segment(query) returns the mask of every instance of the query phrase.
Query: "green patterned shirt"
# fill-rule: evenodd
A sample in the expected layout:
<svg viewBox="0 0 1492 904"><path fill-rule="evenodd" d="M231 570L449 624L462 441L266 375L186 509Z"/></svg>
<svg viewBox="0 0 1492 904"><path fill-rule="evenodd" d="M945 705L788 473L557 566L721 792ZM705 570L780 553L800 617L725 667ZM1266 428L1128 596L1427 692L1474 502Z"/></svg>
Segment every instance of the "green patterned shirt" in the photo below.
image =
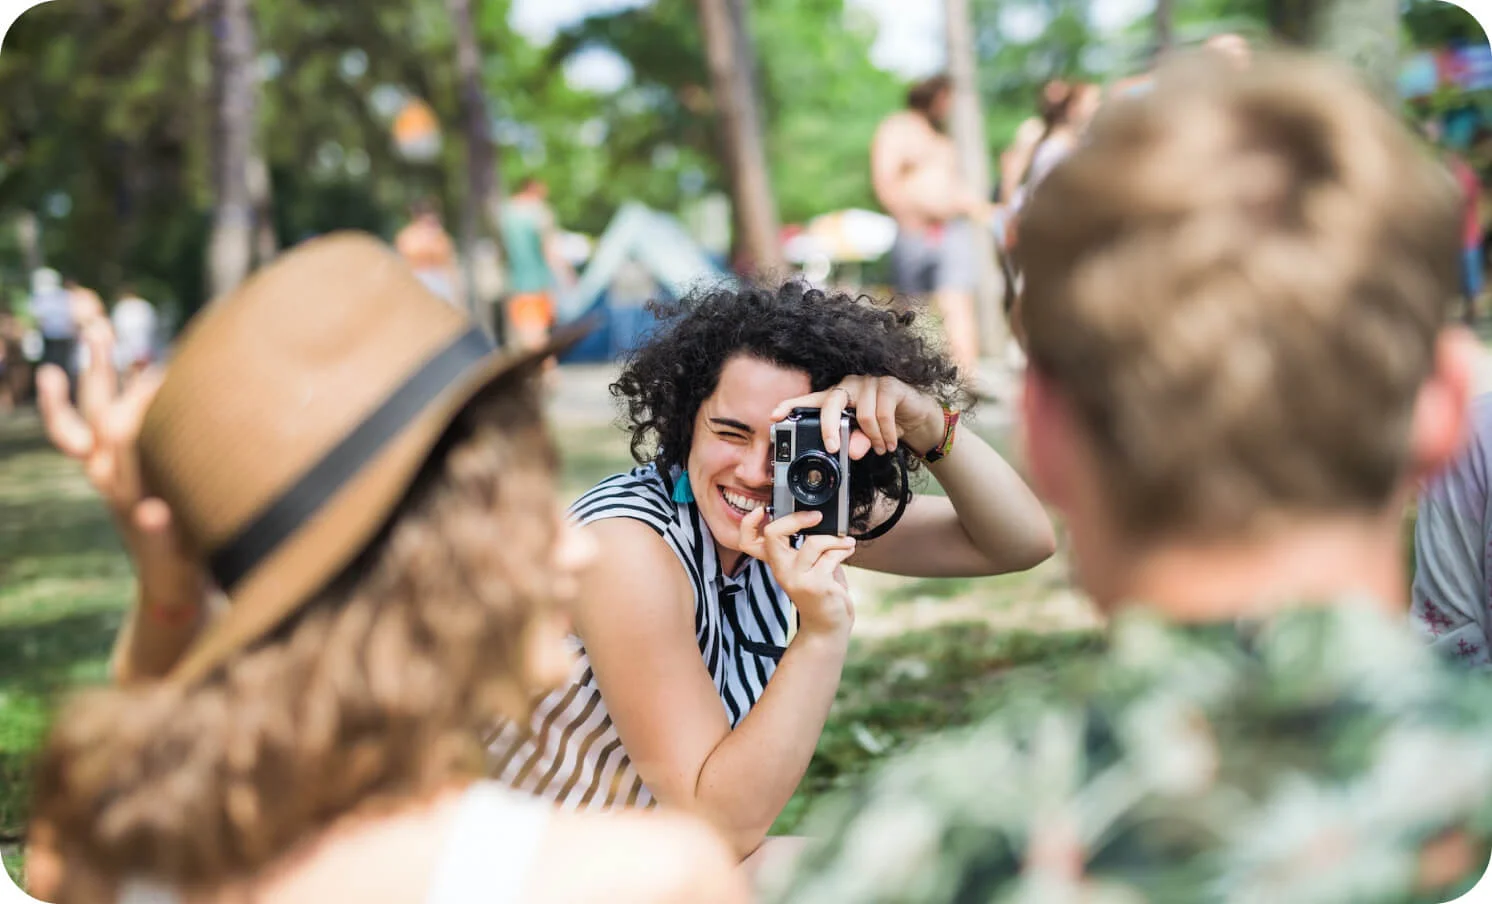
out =
<svg viewBox="0 0 1492 904"><path fill-rule="evenodd" d="M1063 665L1010 695L1015 702L976 728L941 737L887 764L857 792L829 799L810 814L805 832L821 841L771 893L795 904L878 902L1311 902L1446 901L1470 887L1485 872L1492 829L1492 695L1482 676L1444 666L1400 623L1346 600L1340 606L1293 609L1262 622L1182 627L1135 610L1114 619L1106 648ZM1421 888L1422 854L1430 844L1462 850L1437 889Z"/></svg>

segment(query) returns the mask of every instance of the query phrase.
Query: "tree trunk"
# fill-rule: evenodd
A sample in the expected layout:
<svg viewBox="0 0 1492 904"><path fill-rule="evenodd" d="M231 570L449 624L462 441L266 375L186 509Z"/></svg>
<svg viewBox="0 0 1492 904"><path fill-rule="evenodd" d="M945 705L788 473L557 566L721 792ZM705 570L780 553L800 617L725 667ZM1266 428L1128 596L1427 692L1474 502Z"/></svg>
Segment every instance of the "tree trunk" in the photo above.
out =
<svg viewBox="0 0 1492 904"><path fill-rule="evenodd" d="M497 224L502 200L495 148L485 91L482 82L481 57L471 12L470 0L445 0L455 37L458 93L466 154L467 184L462 206L459 238L464 290L473 315L490 335L494 332L492 300L478 297L474 268L484 216L493 238L498 236Z"/></svg>
<svg viewBox="0 0 1492 904"><path fill-rule="evenodd" d="M257 116L257 87L255 33L248 0L212 0L208 7L211 44L213 122L212 127L214 208L209 247L209 287L213 297L220 297L243 281L250 271L253 251L253 208L250 187L250 166L253 154Z"/></svg>
<svg viewBox="0 0 1492 904"><path fill-rule="evenodd" d="M947 59L953 94L951 120L951 135L957 147L962 176L970 190L982 198L991 198L991 182L985 133L978 89L976 60L969 0L945 0ZM1001 303L1002 285L992 231L982 223L973 223L977 269L976 307L980 330L980 344L985 356L1003 360L1009 334Z"/></svg>
<svg viewBox="0 0 1492 904"><path fill-rule="evenodd" d="M1314 0L1310 3L1312 44L1318 49L1337 57L1357 67L1378 96L1393 109L1398 109L1397 69L1400 39L1400 12L1398 0Z"/></svg>
<svg viewBox="0 0 1492 904"><path fill-rule="evenodd" d="M41 252L41 239L40 220L31 210L23 209L16 215L15 224L17 241L20 247L28 278L35 271L43 266L43 256Z"/></svg>
<svg viewBox="0 0 1492 904"><path fill-rule="evenodd" d="M279 249L273 221L273 201L271 179L267 164L262 154L256 149L251 158L249 169L250 182L249 189L255 224L255 266L262 266L273 260Z"/></svg>
<svg viewBox="0 0 1492 904"><path fill-rule="evenodd" d="M737 230L736 240L737 258L745 269L765 274L781 272L787 266L780 247L778 215L768 176L758 100L751 75L756 67L744 0L697 0L711 78L711 88L720 127Z"/></svg>
<svg viewBox="0 0 1492 904"><path fill-rule="evenodd" d="M1154 49L1157 54L1163 54L1171 49L1174 42L1174 9L1173 0L1155 0L1155 6L1153 14L1153 37Z"/></svg>

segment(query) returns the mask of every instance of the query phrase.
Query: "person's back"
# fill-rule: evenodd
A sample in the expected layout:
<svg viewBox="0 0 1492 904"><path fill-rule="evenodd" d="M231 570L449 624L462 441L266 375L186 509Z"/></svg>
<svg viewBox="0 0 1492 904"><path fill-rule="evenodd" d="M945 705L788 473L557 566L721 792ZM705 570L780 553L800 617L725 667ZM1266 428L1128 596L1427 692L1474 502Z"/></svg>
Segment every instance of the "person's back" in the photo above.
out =
<svg viewBox="0 0 1492 904"><path fill-rule="evenodd" d="M1104 646L1013 675L1001 689L1001 711L975 728L928 743L879 774L864 792L804 826L832 840L803 865L790 901L899 901L910 889L921 902L993 900L1018 887L1037 896L1103 890L1119 900L1355 902L1452 899L1488 865L1488 820L1492 815L1492 693L1467 683L1403 630L1402 620L1352 600L1302 600L1302 605L1259 620L1187 625L1141 611L1116 617ZM904 835L894 825L918 827Z"/></svg>
<svg viewBox="0 0 1492 904"><path fill-rule="evenodd" d="M1442 662L1408 626L1403 506L1421 479L1445 467L1464 439L1476 340L1446 322L1456 291L1460 206L1453 181L1354 79L1324 64L1282 58L1240 70L1218 59L1164 68L1147 94L1115 101L1065 163L1050 172L1025 209L1018 251L1026 278L1020 316L1030 361L1022 410L1025 459L1039 493L1066 518L1074 576L1111 623L1091 649L1008 677L996 713L976 729L936 741L886 769L860 793L826 806L809 827L829 840L801 863L789 901L1077 900L1375 902L1452 899L1483 874L1492 842L1492 685Z"/></svg>
<svg viewBox="0 0 1492 904"><path fill-rule="evenodd" d="M301 844L254 877L186 896L147 881L126 884L116 904L230 904L245 900L283 904L322 904L329 901L356 901L362 904L582 904L602 896L617 904L693 904L700 901L733 900L730 890L719 885L718 876L734 868L722 847L687 819L672 816L619 814L605 819L563 813L544 802L488 782L444 793L433 800L372 818L351 817ZM572 868L577 857L584 857L585 870ZM595 882L597 876L608 877L604 891Z"/></svg>

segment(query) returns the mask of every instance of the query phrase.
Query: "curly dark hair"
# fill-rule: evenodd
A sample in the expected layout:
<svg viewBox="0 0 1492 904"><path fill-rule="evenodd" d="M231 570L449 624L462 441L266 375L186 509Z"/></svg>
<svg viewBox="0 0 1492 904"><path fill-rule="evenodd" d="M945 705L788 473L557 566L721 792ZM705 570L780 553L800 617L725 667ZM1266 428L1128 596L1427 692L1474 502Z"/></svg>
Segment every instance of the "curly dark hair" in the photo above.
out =
<svg viewBox="0 0 1492 904"><path fill-rule="evenodd" d="M973 398L951 360L913 327L918 315L877 305L869 297L823 292L792 279L775 290L759 286L702 289L677 302L653 302L648 307L662 323L656 333L632 354L610 391L623 407L622 425L630 431L632 456L640 463L653 463L664 473L684 465L692 443L694 423L701 405L716 389L724 364L734 356L745 355L808 374L812 391L826 390L848 376L891 376L951 407L967 408ZM864 532L880 498L894 500L902 493L901 478L894 454L868 454L850 466L851 528ZM909 470L917 470L921 459L908 455Z"/></svg>

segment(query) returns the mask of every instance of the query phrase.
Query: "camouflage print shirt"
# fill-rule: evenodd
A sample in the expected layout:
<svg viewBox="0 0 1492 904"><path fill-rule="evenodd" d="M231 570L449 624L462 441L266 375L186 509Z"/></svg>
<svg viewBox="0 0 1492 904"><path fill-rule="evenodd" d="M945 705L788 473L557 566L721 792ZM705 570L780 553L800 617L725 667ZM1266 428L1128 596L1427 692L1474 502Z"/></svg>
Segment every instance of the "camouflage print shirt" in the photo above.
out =
<svg viewBox="0 0 1492 904"><path fill-rule="evenodd" d="M1446 901L1472 886L1487 868L1487 840L1492 837L1492 697L1482 675L1443 663L1402 623L1345 600L1340 606L1292 609L1266 621L1180 627L1134 611L1114 619L1107 648L1055 668L1011 695L1014 702L976 728L939 738L889 763L857 792L829 799L810 814L805 832L819 840L790 877L779 877L772 895L795 904L866 902L1312 902Z"/></svg>

